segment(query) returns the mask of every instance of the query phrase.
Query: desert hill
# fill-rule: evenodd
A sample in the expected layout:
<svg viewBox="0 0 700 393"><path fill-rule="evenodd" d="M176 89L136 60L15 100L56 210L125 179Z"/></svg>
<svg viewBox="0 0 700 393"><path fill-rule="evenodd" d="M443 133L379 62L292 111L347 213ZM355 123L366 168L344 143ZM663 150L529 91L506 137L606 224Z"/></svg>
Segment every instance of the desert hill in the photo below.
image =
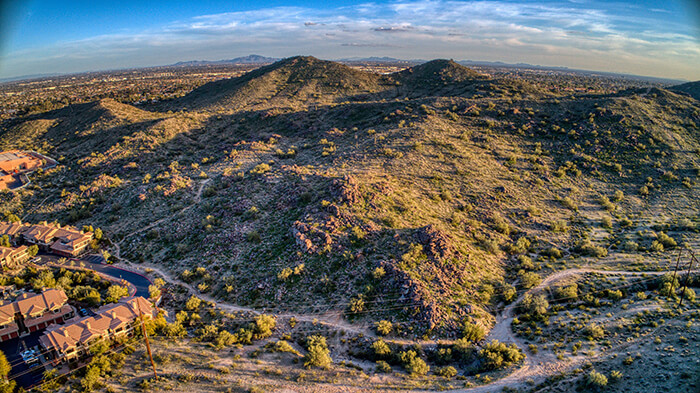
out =
<svg viewBox="0 0 700 393"><path fill-rule="evenodd" d="M174 107L201 108L237 108L275 105L279 106L333 102L338 99L343 100L351 99L356 95L376 93L386 89L389 81L373 73L359 71L338 63L321 60L308 56L299 56L281 60L270 65L261 67L238 78L213 82L200 87L173 103Z"/></svg>
<svg viewBox="0 0 700 393"><path fill-rule="evenodd" d="M673 86L669 88L670 90L685 93L689 95L697 100L700 100L700 81L696 81L694 82L690 82L679 85Z"/></svg>
<svg viewBox="0 0 700 393"><path fill-rule="evenodd" d="M252 71L241 77L208 83L152 112L109 100L71 106L2 125L0 148L31 147L60 159L61 165L24 192L4 197L2 208L12 212L47 201L31 214L33 218L99 225L118 243L121 259L158 265L215 297L253 307L279 311L304 308L312 311L333 310L360 324L387 318L406 328L405 334L432 332L454 336L466 319L491 327L495 310L532 275L564 266L569 258L597 258L617 248L619 242L634 240L641 247L651 247L652 237L637 238L632 219L650 208L679 198L691 201L697 187L700 119L697 100L661 89L643 89L604 95L545 95L534 84L484 76L451 61L437 60L386 77L309 57L293 57ZM607 237L600 221L610 219L611 235ZM611 203L618 190L625 198ZM192 273L201 266L207 274Z"/></svg>

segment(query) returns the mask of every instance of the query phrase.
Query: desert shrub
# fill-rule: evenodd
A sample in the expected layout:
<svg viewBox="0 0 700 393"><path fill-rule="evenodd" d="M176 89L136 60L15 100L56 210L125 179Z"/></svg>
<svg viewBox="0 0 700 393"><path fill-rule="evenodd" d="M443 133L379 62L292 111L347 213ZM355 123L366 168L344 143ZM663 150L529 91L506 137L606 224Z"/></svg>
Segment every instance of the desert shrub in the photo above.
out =
<svg viewBox="0 0 700 393"><path fill-rule="evenodd" d="M604 337L605 336L605 332L602 326L599 325L594 323L590 323L592 324L587 325L584 331L588 336L589 338L594 339L599 339Z"/></svg>
<svg viewBox="0 0 700 393"><path fill-rule="evenodd" d="M252 231L246 234L246 240L252 243L259 243L261 242L261 238L260 234L256 231Z"/></svg>
<svg viewBox="0 0 700 393"><path fill-rule="evenodd" d="M507 345L496 340L493 340L484 346L478 353L481 363L481 368L486 371L504 368L521 361L525 358L524 354L515 344Z"/></svg>
<svg viewBox="0 0 700 393"><path fill-rule="evenodd" d="M528 293L523 296L523 299L519 307L522 312L535 316L541 316L546 314L549 307L549 304L545 296L541 294L533 295Z"/></svg>
<svg viewBox="0 0 700 393"><path fill-rule="evenodd" d="M186 310L195 311L200 307L202 300L197 297L193 294L188 300L185 305Z"/></svg>
<svg viewBox="0 0 700 393"><path fill-rule="evenodd" d="M301 357L301 353L292 347L290 343L285 340L279 340L274 343L268 343L265 347L269 350L273 352L286 353L291 353Z"/></svg>
<svg viewBox="0 0 700 393"><path fill-rule="evenodd" d="M582 254L597 257L603 257L607 256L608 252L606 248L599 246L594 245L590 240L586 239L579 241L576 247L576 251Z"/></svg>
<svg viewBox="0 0 700 393"><path fill-rule="evenodd" d="M419 357L415 351L410 350L408 351L404 351L399 354L400 359L406 371L413 377L426 375L429 372L430 368L423 359Z"/></svg>
<svg viewBox="0 0 700 393"><path fill-rule="evenodd" d="M621 290L617 289L618 290L612 290L608 289L605 292L607 298L614 300L618 300L623 299L624 295Z"/></svg>
<svg viewBox="0 0 700 393"><path fill-rule="evenodd" d="M229 332L225 330L221 330L213 340L212 345L217 349L221 349L225 347L229 347L237 342L237 337Z"/></svg>
<svg viewBox="0 0 700 393"><path fill-rule="evenodd" d="M624 195L623 191L619 190L618 190L616 191L615 191L613 199L616 202L620 202L624 199Z"/></svg>
<svg viewBox="0 0 700 393"><path fill-rule="evenodd" d="M253 337L256 341L257 340L263 339L271 336L276 325L276 318L270 315L262 314L255 317L252 325Z"/></svg>
<svg viewBox="0 0 700 393"><path fill-rule="evenodd" d="M612 228L612 218L609 216L603 216L601 220L601 226L605 228Z"/></svg>
<svg viewBox="0 0 700 393"><path fill-rule="evenodd" d="M523 270L531 270L535 269L535 266L531 258L525 255L520 255L519 257L518 255L519 268Z"/></svg>
<svg viewBox="0 0 700 393"><path fill-rule="evenodd" d="M606 196L602 196L599 200L599 202L603 208L604 207L606 210L610 211L614 211L616 207Z"/></svg>
<svg viewBox="0 0 700 393"><path fill-rule="evenodd" d="M377 357L383 358L388 356L391 355L391 349L388 344L381 339L378 340L372 343L371 347L374 353Z"/></svg>
<svg viewBox="0 0 700 393"><path fill-rule="evenodd" d="M349 307L351 313L359 313L365 310L365 305L364 298L361 294L359 296L350 300Z"/></svg>
<svg viewBox="0 0 700 393"><path fill-rule="evenodd" d="M502 299L504 303L508 304L515 300L517 296L517 292L515 287L512 285L507 283L503 283L501 286L501 299Z"/></svg>
<svg viewBox="0 0 700 393"><path fill-rule="evenodd" d="M437 375L446 378L452 378L456 376L457 375L457 371L454 367L450 366L446 366L446 367L439 368L436 372Z"/></svg>
<svg viewBox="0 0 700 393"><path fill-rule="evenodd" d="M486 332L485 328L483 326L470 322L465 322L463 329L463 338L464 338L472 342L478 342L484 339Z"/></svg>
<svg viewBox="0 0 700 393"><path fill-rule="evenodd" d="M392 368L386 361L380 360L376 362L376 370L377 372L386 373L392 373Z"/></svg>
<svg viewBox="0 0 700 393"><path fill-rule="evenodd" d="M524 288L529 289L536 286L540 284L542 280L540 275L536 273L532 272L519 271L518 274Z"/></svg>
<svg viewBox="0 0 700 393"><path fill-rule="evenodd" d="M665 233L664 232L660 232L657 236L657 241L662 244L665 248L672 248L677 246L677 242L672 238Z"/></svg>
<svg viewBox="0 0 700 393"><path fill-rule="evenodd" d="M557 299L562 299L573 300L577 299L578 295L578 285L576 283L566 286L557 287L555 290L555 295Z"/></svg>
<svg viewBox="0 0 700 393"><path fill-rule="evenodd" d="M636 251L640 248L639 247L638 243L635 242L630 240L631 241L626 241L623 246L623 248L625 251L632 252Z"/></svg>
<svg viewBox="0 0 700 393"><path fill-rule="evenodd" d="M325 336L315 335L307 337L307 354L304 358L304 367L311 367L328 368L332 362Z"/></svg>
<svg viewBox="0 0 700 393"><path fill-rule="evenodd" d="M613 381L617 381L621 380L623 376L622 372L618 371L619 370L614 370L610 373L610 377L609 379Z"/></svg>
<svg viewBox="0 0 700 393"><path fill-rule="evenodd" d="M696 298L696 294L694 290L691 288L689 288L685 287L682 294L683 298L689 300L690 302L694 302Z"/></svg>
<svg viewBox="0 0 700 393"><path fill-rule="evenodd" d="M451 349L452 349L453 354L456 354L456 357L460 360L464 362L470 359L474 351L474 344L470 341L464 338L459 339L455 341Z"/></svg>
<svg viewBox="0 0 700 393"><path fill-rule="evenodd" d="M604 387L608 384L608 380L606 376L592 369L586 376L586 384L590 386L598 388L600 387Z"/></svg>
<svg viewBox="0 0 700 393"><path fill-rule="evenodd" d="M381 320L381 321L375 323L375 327L377 331L378 334L385 336L391 333L393 329L392 323L389 321L385 320Z"/></svg>
<svg viewBox="0 0 700 393"><path fill-rule="evenodd" d="M257 175L261 175L267 172L271 169L270 165L265 163L262 163L257 165L249 172L252 174Z"/></svg>
<svg viewBox="0 0 700 393"><path fill-rule="evenodd" d="M562 255L562 251L555 247L550 247L550 248L544 251L543 254L550 257L555 258L561 258L563 254Z"/></svg>
<svg viewBox="0 0 700 393"><path fill-rule="evenodd" d="M559 202L565 207L573 211L578 211L578 206L569 196L559 199Z"/></svg>
<svg viewBox="0 0 700 393"><path fill-rule="evenodd" d="M514 244L510 245L508 250L510 254L522 254L526 252L527 252L531 245L531 243L527 238L523 236L518 239Z"/></svg>
<svg viewBox="0 0 700 393"><path fill-rule="evenodd" d="M550 225L550 227L551 231L556 232L567 232L569 229L567 222L564 220L558 220L554 222Z"/></svg>

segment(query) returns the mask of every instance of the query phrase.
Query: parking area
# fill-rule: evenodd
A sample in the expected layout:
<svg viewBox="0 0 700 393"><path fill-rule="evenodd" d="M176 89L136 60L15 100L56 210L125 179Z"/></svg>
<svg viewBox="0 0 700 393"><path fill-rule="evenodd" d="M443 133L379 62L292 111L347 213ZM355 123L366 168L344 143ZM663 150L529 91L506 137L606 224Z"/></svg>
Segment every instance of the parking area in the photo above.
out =
<svg viewBox="0 0 700 393"><path fill-rule="evenodd" d="M0 343L0 348L6 356L12 368L8 378L15 379L18 385L25 388L32 386L38 383L42 380L44 369L39 343L39 338L44 331L38 331L26 336L8 340ZM33 349L38 356L36 360L31 364L27 364L22 357L22 352Z"/></svg>

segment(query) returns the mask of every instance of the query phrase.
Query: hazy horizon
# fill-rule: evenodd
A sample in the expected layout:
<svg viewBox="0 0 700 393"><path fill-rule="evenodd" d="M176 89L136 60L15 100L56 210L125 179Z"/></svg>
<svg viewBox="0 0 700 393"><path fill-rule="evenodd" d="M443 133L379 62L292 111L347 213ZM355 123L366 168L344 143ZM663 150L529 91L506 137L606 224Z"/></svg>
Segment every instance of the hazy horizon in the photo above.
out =
<svg viewBox="0 0 700 393"><path fill-rule="evenodd" d="M116 4L94 4L90 2L55 2L35 1L23 6L5 5L0 63L0 79L40 74L59 74L165 65L181 61L229 59L254 53L272 57L286 57L304 54L326 59L383 56L405 59L451 58L461 60L518 63L674 79L700 80L700 55L698 9L690 0L617 2L545 1L387 1L359 4L343 1L310 2L274 1L251 4L163 2L145 5L127 0Z"/></svg>

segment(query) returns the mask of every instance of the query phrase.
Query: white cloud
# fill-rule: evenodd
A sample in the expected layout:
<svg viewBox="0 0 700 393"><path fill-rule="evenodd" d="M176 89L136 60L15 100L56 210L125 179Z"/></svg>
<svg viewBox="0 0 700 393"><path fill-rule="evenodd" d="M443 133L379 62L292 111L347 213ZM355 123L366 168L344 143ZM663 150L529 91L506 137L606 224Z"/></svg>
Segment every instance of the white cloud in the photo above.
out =
<svg viewBox="0 0 700 393"><path fill-rule="evenodd" d="M439 57L524 62L692 79L700 79L700 46L691 34L663 28L663 24L649 22L655 15L617 15L576 2L563 1L540 4L499 1L403 0L385 4L369 3L323 10L300 7L279 7L199 16L136 34L111 34L55 45L51 47L11 53L3 58L1 76L49 72L64 72L164 64L193 59L219 59L254 53L276 56L311 54L326 58L383 55L406 58L430 58ZM629 28L635 25L643 26L635 30Z"/></svg>

